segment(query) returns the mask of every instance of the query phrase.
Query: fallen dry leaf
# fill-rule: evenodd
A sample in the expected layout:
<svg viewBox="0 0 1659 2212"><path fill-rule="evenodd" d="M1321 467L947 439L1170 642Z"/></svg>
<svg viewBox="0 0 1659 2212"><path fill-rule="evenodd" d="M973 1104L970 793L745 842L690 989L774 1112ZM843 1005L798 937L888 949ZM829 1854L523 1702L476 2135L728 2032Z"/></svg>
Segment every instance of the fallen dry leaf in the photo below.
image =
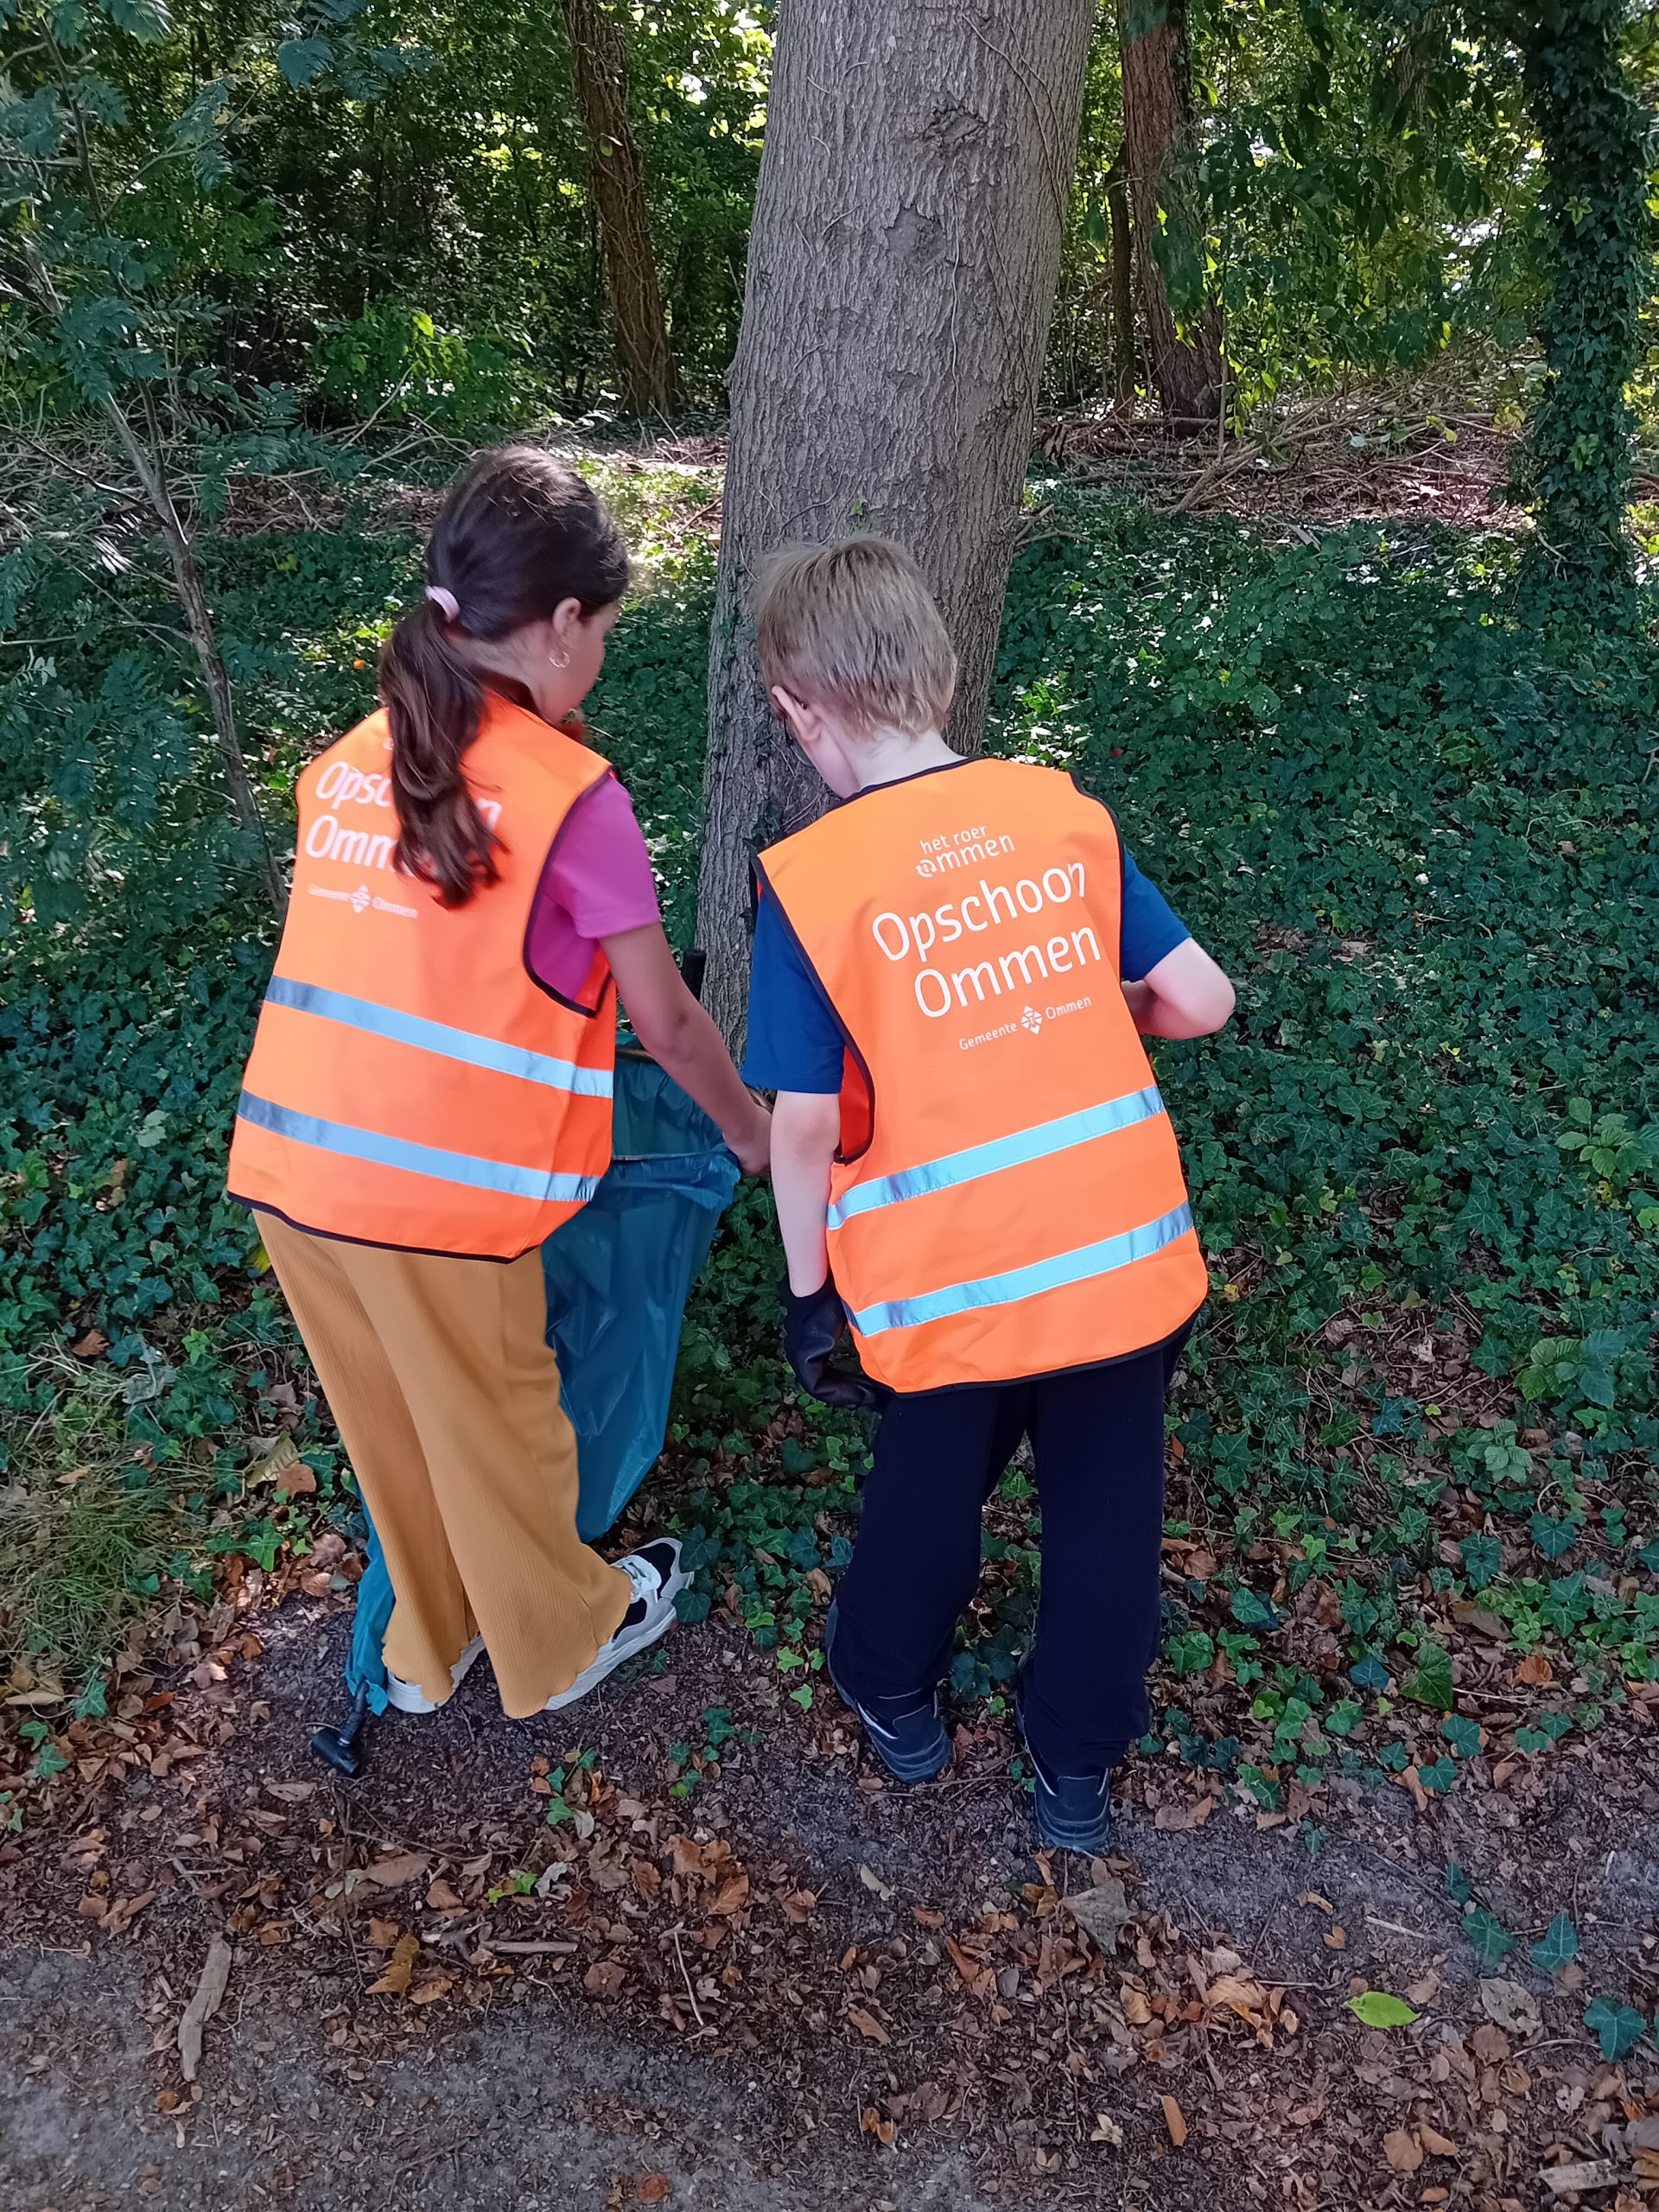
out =
<svg viewBox="0 0 1659 2212"><path fill-rule="evenodd" d="M89 1330L69 1347L73 1357L89 1359L99 1356L108 1348L109 1339L101 1330L95 1327Z"/></svg>
<svg viewBox="0 0 1659 2212"><path fill-rule="evenodd" d="M1534 1651L1526 1655L1514 1669L1514 1680L1530 1687L1547 1687L1554 1680L1553 1664L1542 1652Z"/></svg>
<svg viewBox="0 0 1659 2212"><path fill-rule="evenodd" d="M435 1879L426 1891L426 1904L432 1910L450 1912L465 1910L464 1902L458 1893L447 1880L441 1877Z"/></svg>
<svg viewBox="0 0 1659 2212"><path fill-rule="evenodd" d="M849 2006L847 2018L863 2037L882 2045L889 2045L891 2038L887 2030L873 2015L862 2007Z"/></svg>
<svg viewBox="0 0 1659 2212"><path fill-rule="evenodd" d="M1122 1879L1109 1874L1106 1878L1087 1890L1079 1891L1065 1897L1065 1909L1103 1952L1109 1955L1115 1950L1120 1930L1130 1922L1132 1916Z"/></svg>
<svg viewBox="0 0 1659 2212"><path fill-rule="evenodd" d="M368 1930L368 1941L372 1947L382 1949L391 1949L397 1943L402 1932L397 1922L371 1916Z"/></svg>
<svg viewBox="0 0 1659 2212"><path fill-rule="evenodd" d="M641 2202L664 2202L671 2199L672 2185L669 2177L659 2172L643 2176L639 2183L636 2194Z"/></svg>
<svg viewBox="0 0 1659 2212"><path fill-rule="evenodd" d="M946 1936L946 1948L965 1986L976 1995L990 1986L991 1977L987 1967L967 1954L955 1940Z"/></svg>
<svg viewBox="0 0 1659 2212"><path fill-rule="evenodd" d="M1511 2047L1508 2037L1497 2024L1488 2022L1478 2026L1470 2039L1475 2056L1489 2065L1500 2065L1510 2058Z"/></svg>
<svg viewBox="0 0 1659 2212"><path fill-rule="evenodd" d="M597 1961L589 1967L583 1980L583 1986L589 1993L604 1999L611 1999L620 1995L627 1981L626 1969L620 1961L613 1960Z"/></svg>
<svg viewBox="0 0 1659 2212"><path fill-rule="evenodd" d="M1122 2148L1124 2138L1122 2127L1112 2116L1105 2113L1099 2113L1090 2138L1090 2142L1104 2143L1113 2147Z"/></svg>
<svg viewBox="0 0 1659 2212"><path fill-rule="evenodd" d="M1144 2025L1148 2024L1152 2017L1149 2004L1144 1993L1130 1986L1125 1985L1122 1989L1120 2001L1126 2019L1133 2025Z"/></svg>
<svg viewBox="0 0 1659 2212"><path fill-rule="evenodd" d="M158 1892L154 1888L130 1898L119 1898L103 1916L101 1927L106 1934L123 1934L130 1927L133 1922L154 1900Z"/></svg>
<svg viewBox="0 0 1659 2212"><path fill-rule="evenodd" d="M810 1919L816 1911L817 1902L816 1894L808 1890L801 1889L785 1894L779 1900L785 1916L791 1923L801 1924Z"/></svg>
<svg viewBox="0 0 1659 2212"><path fill-rule="evenodd" d="M890 1902L895 1894L893 1888L884 1881L867 1865L861 1864L859 1870L860 1880L864 1886L877 1895L885 1902Z"/></svg>
<svg viewBox="0 0 1659 2212"><path fill-rule="evenodd" d="M728 1916L740 1910L747 1901L750 1887L747 1873L739 1873L728 1878L721 1886L708 1910L715 1916Z"/></svg>
<svg viewBox="0 0 1659 2212"><path fill-rule="evenodd" d="M1415 2135L1409 2131L1402 2129L1390 2132L1384 2136L1382 2145L1384 2155L1390 2168L1397 2173L1414 2174L1423 2164L1424 2152Z"/></svg>
<svg viewBox="0 0 1659 2212"><path fill-rule="evenodd" d="M370 1866L364 1871L369 1879L379 1886L388 1888L401 1886L420 1878L426 1872L429 1861L425 1855L410 1853L388 1857Z"/></svg>
<svg viewBox="0 0 1659 2212"><path fill-rule="evenodd" d="M300 1460L299 1450L291 1433L285 1430L251 1460L245 1478L251 1483L257 1483L285 1476Z"/></svg>
<svg viewBox="0 0 1659 2212"><path fill-rule="evenodd" d="M368 1993L402 1996L409 1991L414 1966L420 1955L420 1942L414 1934L406 1932L398 1937L391 1959L384 1974L369 1986Z"/></svg>
<svg viewBox="0 0 1659 2212"><path fill-rule="evenodd" d="M1620 2169L1610 2160L1582 2160L1542 2170L1540 2178L1553 2196L1575 2195L1617 2186L1621 2179Z"/></svg>
<svg viewBox="0 0 1659 2212"><path fill-rule="evenodd" d="M1419 2126L1419 2137L1424 2150L1431 2155L1441 2157L1456 2157L1457 2146L1454 2142L1430 2126L1423 2124Z"/></svg>
<svg viewBox="0 0 1659 2212"><path fill-rule="evenodd" d="M1265 1990L1255 1981L1224 1974L1211 1983L1205 1997L1205 2005L1211 2009L1230 2009L1255 2024L1255 2018L1267 2001Z"/></svg>
<svg viewBox="0 0 1659 2212"><path fill-rule="evenodd" d="M181 2015L176 2036L185 2082L195 2081L201 2056L205 2023L217 2012L227 1986L233 1956L231 1944L221 1935L212 1941L194 1993Z"/></svg>
<svg viewBox="0 0 1659 2212"><path fill-rule="evenodd" d="M1345 1929L1338 1924L1322 1932L1322 1942L1325 1947L1337 1951L1345 1949L1348 1939Z"/></svg>
<svg viewBox="0 0 1659 2212"><path fill-rule="evenodd" d="M897 2131L895 2123L890 2118L885 2118L875 2107L868 2107L861 2113L860 2133L871 2135L886 2147L893 2147L896 2141Z"/></svg>
<svg viewBox="0 0 1659 2212"><path fill-rule="evenodd" d="M1173 2146L1179 2149L1184 2146L1187 2139L1187 2126L1179 2104L1173 2095L1166 2093L1161 2095L1160 2101L1168 2132Z"/></svg>
<svg viewBox="0 0 1659 2212"><path fill-rule="evenodd" d="M1523 1986L1506 1978L1488 1978L1479 1981L1478 1993L1482 2009L1497 2026L1516 2035L1528 2036L1536 2033L1542 2022L1538 2003ZM1479 2034L1477 2031L1476 2047L1479 2052ZM1508 2057L1507 2046L1501 2056Z"/></svg>
<svg viewBox="0 0 1659 2212"><path fill-rule="evenodd" d="M454 1986L454 1975L446 1973L440 1973L424 1980L409 1991L409 2002L417 2005L436 2001L447 1994Z"/></svg>

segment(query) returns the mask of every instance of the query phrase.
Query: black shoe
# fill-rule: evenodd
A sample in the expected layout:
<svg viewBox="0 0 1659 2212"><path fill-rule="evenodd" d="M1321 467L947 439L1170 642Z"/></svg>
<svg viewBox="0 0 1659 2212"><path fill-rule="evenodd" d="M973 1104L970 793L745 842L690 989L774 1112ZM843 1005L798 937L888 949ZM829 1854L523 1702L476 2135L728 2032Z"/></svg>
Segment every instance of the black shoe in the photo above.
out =
<svg viewBox="0 0 1659 2212"><path fill-rule="evenodd" d="M836 1676L833 1649L837 1611L833 1602L824 1625L825 1665L838 1696L857 1716L880 1761L897 1780L909 1783L933 1779L949 1765L952 1754L942 1716L938 1688L905 1697L882 1698L868 1706L848 1693Z"/></svg>
<svg viewBox="0 0 1659 2212"><path fill-rule="evenodd" d="M1113 1834L1110 1800L1111 1770L1062 1774L1045 1764L1032 1750L1027 1739L1025 1746L1035 1781L1035 1823L1039 1838L1046 1846L1097 1857L1110 1850ZM1022 1738L1025 1734L1022 1701L1016 1691L1015 1708Z"/></svg>

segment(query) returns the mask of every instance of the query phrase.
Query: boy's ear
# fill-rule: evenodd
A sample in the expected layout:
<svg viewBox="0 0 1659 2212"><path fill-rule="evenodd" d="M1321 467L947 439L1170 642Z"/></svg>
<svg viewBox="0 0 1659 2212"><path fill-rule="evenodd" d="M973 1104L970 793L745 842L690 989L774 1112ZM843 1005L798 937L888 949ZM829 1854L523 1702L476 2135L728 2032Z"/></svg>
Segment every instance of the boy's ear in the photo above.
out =
<svg viewBox="0 0 1659 2212"><path fill-rule="evenodd" d="M803 734L805 711L802 703L781 686L773 686L768 695L775 712L791 731L798 737Z"/></svg>

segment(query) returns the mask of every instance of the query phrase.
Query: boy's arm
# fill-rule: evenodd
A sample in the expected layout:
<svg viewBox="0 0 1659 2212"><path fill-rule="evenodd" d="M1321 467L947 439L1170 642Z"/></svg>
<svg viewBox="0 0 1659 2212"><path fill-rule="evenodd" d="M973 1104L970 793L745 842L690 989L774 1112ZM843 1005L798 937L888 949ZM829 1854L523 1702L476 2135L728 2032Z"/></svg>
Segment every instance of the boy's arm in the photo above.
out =
<svg viewBox="0 0 1659 2212"><path fill-rule="evenodd" d="M1125 999L1141 1033L1171 1039L1195 1038L1217 1032L1230 1017L1235 1003L1234 987L1221 968L1189 937L1150 969L1143 982L1123 984Z"/></svg>
<svg viewBox="0 0 1659 2212"><path fill-rule="evenodd" d="M823 1287L829 1273L826 1229L831 1164L839 1138L841 1103L835 1095L782 1091L775 1098L772 1125L772 1177L791 1290L798 1297L807 1297Z"/></svg>

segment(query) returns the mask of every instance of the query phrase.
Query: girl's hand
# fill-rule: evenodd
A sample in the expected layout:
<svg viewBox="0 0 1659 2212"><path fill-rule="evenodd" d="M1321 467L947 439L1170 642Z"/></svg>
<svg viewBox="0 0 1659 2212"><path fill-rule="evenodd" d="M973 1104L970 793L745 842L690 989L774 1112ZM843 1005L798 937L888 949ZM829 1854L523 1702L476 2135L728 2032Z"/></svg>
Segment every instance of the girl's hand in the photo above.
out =
<svg viewBox="0 0 1659 2212"><path fill-rule="evenodd" d="M770 1165L772 1124L772 1115L764 1105L755 1101L753 1119L748 1129L736 1141L728 1139L733 1151L746 1174L759 1176L766 1173Z"/></svg>

